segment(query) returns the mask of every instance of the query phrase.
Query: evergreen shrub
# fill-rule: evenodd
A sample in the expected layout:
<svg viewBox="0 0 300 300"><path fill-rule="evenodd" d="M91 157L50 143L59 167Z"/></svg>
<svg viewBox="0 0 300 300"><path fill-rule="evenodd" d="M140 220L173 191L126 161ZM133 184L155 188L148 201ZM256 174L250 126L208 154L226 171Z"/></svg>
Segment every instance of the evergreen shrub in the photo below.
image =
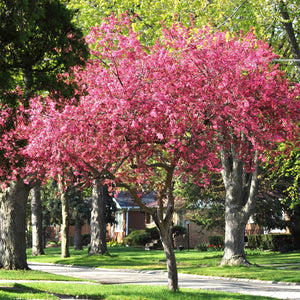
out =
<svg viewBox="0 0 300 300"><path fill-rule="evenodd" d="M150 241L151 240L159 240L160 238L158 230L156 226L155 227L147 228L146 229L146 233L148 233Z"/></svg>
<svg viewBox="0 0 300 300"><path fill-rule="evenodd" d="M131 246L144 246L149 240L149 234L145 231L147 230L133 230L128 236L124 238L123 242L128 245Z"/></svg>
<svg viewBox="0 0 300 300"><path fill-rule="evenodd" d="M82 245L84 246L88 246L90 244L91 236L90 234L83 234L82 237Z"/></svg>
<svg viewBox="0 0 300 300"><path fill-rule="evenodd" d="M248 247L251 249L259 249L263 250L280 251L285 252L293 249L292 244L292 236L289 234L269 234L263 235L248 235Z"/></svg>
<svg viewBox="0 0 300 300"><path fill-rule="evenodd" d="M182 226L176 225L172 227L172 233L173 237L177 237L182 236L185 234L186 234L186 228Z"/></svg>

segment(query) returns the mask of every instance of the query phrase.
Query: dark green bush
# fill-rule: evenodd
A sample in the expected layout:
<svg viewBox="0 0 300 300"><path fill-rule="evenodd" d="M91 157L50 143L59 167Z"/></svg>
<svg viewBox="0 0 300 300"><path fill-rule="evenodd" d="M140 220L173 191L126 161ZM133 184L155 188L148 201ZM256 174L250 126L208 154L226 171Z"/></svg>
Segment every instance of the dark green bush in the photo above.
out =
<svg viewBox="0 0 300 300"><path fill-rule="evenodd" d="M221 248L222 247L224 247L225 241L225 237L223 236L217 235L215 236L210 236L208 237L209 241L210 246L211 245L215 245Z"/></svg>
<svg viewBox="0 0 300 300"><path fill-rule="evenodd" d="M248 247L251 249L258 249L276 251L281 251L285 252L289 249L290 250L292 250L292 238L290 234L267 234L265 235L248 235Z"/></svg>
<svg viewBox="0 0 300 300"><path fill-rule="evenodd" d="M146 228L146 232L148 233L150 241L151 240L156 240L160 239L159 233L157 227L153 227L149 228Z"/></svg>
<svg viewBox="0 0 300 300"><path fill-rule="evenodd" d="M247 235L248 247L248 248L253 249L262 249L261 244L262 246L262 235Z"/></svg>
<svg viewBox="0 0 300 300"><path fill-rule="evenodd" d="M186 234L186 228L182 226L176 225L172 227L172 233L173 237L177 237L182 236L185 234Z"/></svg>
<svg viewBox="0 0 300 300"><path fill-rule="evenodd" d="M207 244L201 243L203 244L199 244L196 248L197 251L205 252L208 251Z"/></svg>
<svg viewBox="0 0 300 300"><path fill-rule="evenodd" d="M90 234L83 234L82 237L82 245L85 246L89 245L90 244L91 236Z"/></svg>
<svg viewBox="0 0 300 300"><path fill-rule="evenodd" d="M130 246L143 246L148 242L150 238L148 232L147 234L146 230L133 230L128 236L124 238L124 244L126 244Z"/></svg>

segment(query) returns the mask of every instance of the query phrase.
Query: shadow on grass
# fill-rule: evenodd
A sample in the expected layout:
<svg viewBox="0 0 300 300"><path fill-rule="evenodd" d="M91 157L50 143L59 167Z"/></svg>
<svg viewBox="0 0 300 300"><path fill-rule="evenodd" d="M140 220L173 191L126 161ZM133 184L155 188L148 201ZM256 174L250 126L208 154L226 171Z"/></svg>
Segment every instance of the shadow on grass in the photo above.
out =
<svg viewBox="0 0 300 300"><path fill-rule="evenodd" d="M51 295L44 291L36 289L25 287L19 284L14 284L13 286L1 287L0 288L0 299L58 299L52 295Z"/></svg>
<svg viewBox="0 0 300 300"><path fill-rule="evenodd" d="M159 299L170 300L196 300L200 299L213 300L211 299L218 300L224 299L231 300L262 300L273 299L269 298L229 293L198 290L182 289L176 293L169 291L166 287L150 286L122 285L100 285L93 288L91 287L84 292L82 290L78 295L79 289L75 295L74 290L71 293L64 290L63 286L42 286L38 288L30 286L32 284L15 284L11 287L0 287L0 299L55 299L63 297L73 299L78 297L82 299L110 299L108 300L117 299L138 300L142 299L153 300Z"/></svg>
<svg viewBox="0 0 300 300"><path fill-rule="evenodd" d="M59 299L62 297L65 299L69 298L71 299L78 298L78 294L60 294L60 293L56 291L52 292L50 288L49 290L39 289L31 287L21 284L13 284L12 286L2 287L0 287L0 299ZM80 295L80 298L87 299L105 299L105 298L102 294L96 293L98 294L84 295Z"/></svg>

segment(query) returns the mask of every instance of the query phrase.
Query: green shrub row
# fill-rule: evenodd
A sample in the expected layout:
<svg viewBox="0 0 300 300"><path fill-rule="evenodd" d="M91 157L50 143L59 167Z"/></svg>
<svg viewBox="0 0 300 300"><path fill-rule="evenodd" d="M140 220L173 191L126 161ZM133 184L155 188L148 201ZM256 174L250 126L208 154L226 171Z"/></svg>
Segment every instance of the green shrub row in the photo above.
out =
<svg viewBox="0 0 300 300"><path fill-rule="evenodd" d="M159 233L156 227L151 227L153 228L147 228L144 230L133 230L128 236L124 238L124 244L126 244L130 246L143 246L147 243L152 241L153 240L160 240ZM186 233L186 228L181 226L173 226L172 231L172 236L175 237L181 236Z"/></svg>
<svg viewBox="0 0 300 300"><path fill-rule="evenodd" d="M293 248L292 243L292 236L289 234L268 234L264 235L263 234L259 235L247 235L248 243L247 247L251 249L258 249L265 250L278 251L285 252L290 250Z"/></svg>

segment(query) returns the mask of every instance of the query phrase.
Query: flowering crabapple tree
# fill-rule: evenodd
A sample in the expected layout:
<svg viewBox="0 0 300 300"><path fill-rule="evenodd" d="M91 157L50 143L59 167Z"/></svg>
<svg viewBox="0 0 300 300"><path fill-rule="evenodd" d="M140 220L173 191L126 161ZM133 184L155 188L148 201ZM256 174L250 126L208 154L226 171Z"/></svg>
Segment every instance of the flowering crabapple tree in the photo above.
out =
<svg viewBox="0 0 300 300"><path fill-rule="evenodd" d="M80 102L76 105L68 105L58 111L49 97L43 106L38 102L32 102L32 130L27 151L52 170L62 170L61 165L68 165L81 174L87 174L98 182L113 181L115 185L127 189L140 207L152 216L159 230L167 261L169 288L175 291L178 287L176 261L170 237L170 227L174 210L173 186L175 177L185 181L193 176L199 184L207 184L209 173L221 169L226 190L226 234L224 261L232 263L237 257L245 261L242 240L246 223L254 206L259 163L263 158L264 151L272 150L274 144L288 138L293 139L296 128L299 88L290 84L276 65L270 64L275 56L265 43L256 40L252 33L239 36L231 36L227 33L218 32L212 33L210 28L198 29L184 27L176 22L171 29L164 29L164 34L152 47L143 47L139 41L137 34L132 31L129 17L118 19L112 16L99 27L92 28L87 40L91 46L93 59L88 62L86 68L75 70L75 79L82 88ZM141 200L142 192L157 191L157 207L148 207Z"/></svg>
<svg viewBox="0 0 300 300"><path fill-rule="evenodd" d="M175 256L170 236L170 227L174 210L173 184L175 175L199 174L199 181L204 181L202 169L213 169L218 162L213 147L205 142L212 140L203 121L204 116L199 107L194 88L181 78L186 66L179 63L178 57L171 54L164 44L159 43L151 48L143 48L136 35L131 29L129 19L118 20L112 16L101 28L93 28L88 40L93 46L94 59L89 62L84 70L78 70L76 76L79 86L86 90L86 95L82 96L78 105L68 105L58 111L54 102L47 98L44 104L39 101L32 101L31 128L27 150L37 161L54 172L62 172L66 163L81 174L88 174L97 184L104 180L114 181L115 185L128 189L135 200L143 210L151 214L158 228L166 255L169 277L169 287L173 290L178 290L178 282ZM143 192L157 190L157 207L148 207L140 200Z"/></svg>
<svg viewBox="0 0 300 300"><path fill-rule="evenodd" d="M249 264L245 257L244 248L244 233L246 224L255 207L255 201L258 188L258 180L260 164L268 156L275 157L278 143L289 140L299 144L299 133L297 124L299 119L299 85L294 85L287 80L284 73L272 61L276 56L265 42L256 40L252 32L245 35L232 36L228 33L217 32L212 34L210 27L195 33L186 31L180 26L169 32L169 46L179 51L186 54L190 84L198 88L198 100L205 104L202 111L205 116L206 130L211 130L216 150L219 154L222 168L221 172L225 187L225 247L221 265Z"/></svg>
<svg viewBox="0 0 300 300"><path fill-rule="evenodd" d="M57 109L57 104L53 102L48 98L44 98L44 104L40 99L34 98L31 101L31 120L30 124L26 129L26 135L30 141L26 150L29 155L34 158L34 163L33 168L46 170L45 178L54 178L59 182L61 198L64 203L68 203L66 190L69 185L74 185L74 179L79 176L84 183L93 187L92 198L91 225L91 246L89 249L89 254L103 254L107 252L106 239L106 227L104 214L105 210L104 188L102 184L103 176L98 174L97 170L101 169L101 158L96 151L97 144L93 141L96 137L94 133L97 129L89 126L89 119L91 115L86 113L88 107L68 105L63 108ZM86 161L88 154L93 155L98 168ZM90 140L85 128L85 124L87 124L91 139ZM62 244L62 248L68 257L68 251ZM65 209L63 220L67 220L67 214ZM66 230L68 226L63 226Z"/></svg>

